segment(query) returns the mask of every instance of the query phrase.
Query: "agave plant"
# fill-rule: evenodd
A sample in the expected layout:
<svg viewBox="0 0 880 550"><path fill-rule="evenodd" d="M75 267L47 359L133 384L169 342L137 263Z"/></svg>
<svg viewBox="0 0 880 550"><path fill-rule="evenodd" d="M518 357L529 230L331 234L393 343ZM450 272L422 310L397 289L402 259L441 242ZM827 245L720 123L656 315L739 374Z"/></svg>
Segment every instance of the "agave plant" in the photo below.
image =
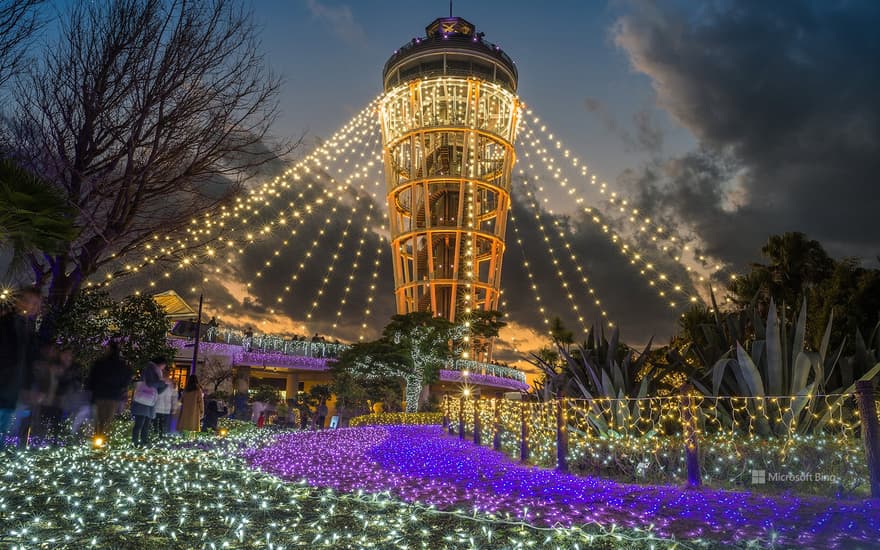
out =
<svg viewBox="0 0 880 550"><path fill-rule="evenodd" d="M640 418L641 399L647 397L654 388L658 373L647 362L651 346L650 340L641 353L619 343L619 330L615 328L609 341L602 330L597 337L594 329L590 331L585 342L571 349L569 345L557 339L553 339L560 362L554 362L549 354L533 354L530 362L539 368L544 375L544 381L538 385L537 392L538 398L546 401L560 396L590 400L587 420L601 436L615 436L620 434L614 427L625 426ZM602 405L603 398L608 404L607 408ZM637 398L630 401L624 398Z"/></svg>
<svg viewBox="0 0 880 550"><path fill-rule="evenodd" d="M833 351L828 350L834 313L829 317L818 352L805 347L807 305L805 298L790 331L786 329L785 308L781 308L782 318L777 313L777 307L771 298L765 323L754 306L724 315L715 313L715 324L702 326L705 337L704 346L693 351L708 370L704 379L697 379L693 382L705 395L765 398L782 397L794 397L783 417L769 420L762 415L756 415L758 432L762 435L787 432L793 425L799 434L819 430L829 421L832 411L841 406L842 401L833 404L830 410L818 411L817 404L811 397L821 393L827 393L826 383L831 372L840 365L850 365L851 359L842 357L846 341ZM860 361L864 364L877 359L866 348L860 336L856 336L863 351ZM880 365L862 369L864 379L872 379L880 370ZM722 416L732 416L733 410L721 411ZM851 387L843 393L852 392ZM820 411L824 415L817 418Z"/></svg>

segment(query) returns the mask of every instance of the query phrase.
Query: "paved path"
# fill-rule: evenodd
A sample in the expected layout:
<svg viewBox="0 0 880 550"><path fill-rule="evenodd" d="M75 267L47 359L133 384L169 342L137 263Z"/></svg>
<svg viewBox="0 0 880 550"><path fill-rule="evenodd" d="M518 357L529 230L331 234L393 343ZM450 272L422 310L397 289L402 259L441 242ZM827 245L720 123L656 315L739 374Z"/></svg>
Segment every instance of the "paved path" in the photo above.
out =
<svg viewBox="0 0 880 550"><path fill-rule="evenodd" d="M683 539L706 539L726 543L776 539L780 545L804 548L880 548L880 501L842 501L813 497L784 497L705 489L691 490L673 486L630 485L593 477L574 476L520 464L499 453L443 434L439 427L400 426L350 429L283 435L270 447L248 451L245 456L253 466L291 480L305 479L309 484L346 491L390 492L407 501L432 504L445 509L478 509L543 525L569 525L596 522L606 527L613 525L637 528L653 527L659 536Z"/></svg>

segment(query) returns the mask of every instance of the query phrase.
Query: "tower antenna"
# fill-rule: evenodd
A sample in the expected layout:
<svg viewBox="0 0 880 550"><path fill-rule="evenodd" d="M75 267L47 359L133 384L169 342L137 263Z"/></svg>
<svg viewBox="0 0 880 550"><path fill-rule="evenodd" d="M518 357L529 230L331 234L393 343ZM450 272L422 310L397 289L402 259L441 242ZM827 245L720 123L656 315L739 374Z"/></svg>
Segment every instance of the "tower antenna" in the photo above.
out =
<svg viewBox="0 0 880 550"><path fill-rule="evenodd" d="M453 15L453 0L450 0L449 5L449 17L451 18Z"/></svg>

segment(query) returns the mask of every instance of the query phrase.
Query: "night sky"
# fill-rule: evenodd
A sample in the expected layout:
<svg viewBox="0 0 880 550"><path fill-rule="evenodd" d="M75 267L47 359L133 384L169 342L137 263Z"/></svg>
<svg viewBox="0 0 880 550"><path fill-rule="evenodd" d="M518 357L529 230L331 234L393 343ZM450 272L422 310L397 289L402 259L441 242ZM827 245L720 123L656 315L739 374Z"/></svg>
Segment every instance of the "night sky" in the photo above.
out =
<svg viewBox="0 0 880 550"><path fill-rule="evenodd" d="M612 191L707 258L703 265L687 264L702 274L721 264L720 279L746 269L770 234L799 230L822 243L835 257L856 256L876 266L880 233L876 221L880 200L874 184L880 169L880 101L880 38L874 27L880 19L880 4L873 2L519 2L455 2L454 14L468 19L517 61L520 96L540 122L563 146L551 152L561 161L566 148ZM566 162L559 162L570 182L596 211L584 217L552 180L543 179L549 192L537 219L521 179L514 192L514 213L524 245L520 247L509 223L503 282L511 325L501 336L502 359L513 359L512 350L533 351L544 345L543 324L522 263L528 259L548 316L559 315L578 336L582 330L559 283L538 226L561 227L595 294L591 296L575 275L573 264L559 261L587 326L604 322L592 302L600 295L603 309L620 328L623 340L634 344L669 341L685 301L672 309L601 229L602 224L626 238L631 247L692 295L707 288L646 238L632 239L633 226ZM447 2L298 0L259 0L254 7L269 65L285 80L280 99L281 115L272 133L280 138L306 136L292 159L303 157L318 138L327 138L381 92L381 69L389 55L450 9ZM364 235L363 260L344 308L340 302L357 245L345 246L311 320L304 322L329 263L327 251L301 270L290 297L280 306L275 301L326 220L323 214L301 226L303 231L276 256L277 238L249 247L233 278L192 286L199 277L193 270L160 282L161 289L174 288L188 299L204 290L210 311L223 321L241 325L250 323L269 331L328 334L347 341L359 337L378 229L354 223L354 232ZM366 337L375 337L394 310L387 244ZM517 177L544 176L540 160L518 148ZM347 223L345 215L331 212L325 242L334 242ZM306 190L304 179L293 192L317 198L321 182ZM354 203L354 192L346 191L339 213ZM381 191L373 211L386 209ZM127 289L144 285L142 278L126 283ZM367 193L357 201L363 209L371 198ZM340 308L343 312L336 329L331 326Z"/></svg>

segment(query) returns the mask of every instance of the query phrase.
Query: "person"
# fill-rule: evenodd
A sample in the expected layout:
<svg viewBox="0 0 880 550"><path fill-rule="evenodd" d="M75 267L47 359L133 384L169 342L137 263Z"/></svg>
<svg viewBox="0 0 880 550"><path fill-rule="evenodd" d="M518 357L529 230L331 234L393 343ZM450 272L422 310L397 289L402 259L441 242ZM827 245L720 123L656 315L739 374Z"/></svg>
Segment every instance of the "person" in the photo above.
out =
<svg viewBox="0 0 880 550"><path fill-rule="evenodd" d="M132 433L132 442L134 446L146 446L149 442L150 427L156 413L156 405L160 395L168 390L168 385L163 379L163 372L166 362L164 358L154 358L142 369L141 378L135 390L131 404L131 411L134 421Z"/></svg>
<svg viewBox="0 0 880 550"><path fill-rule="evenodd" d="M178 395L173 383L169 376L171 370L166 366L163 370L162 380L167 385L167 390L159 394L155 407L155 418L153 424L154 430L160 439L166 434L170 433L171 415L175 412Z"/></svg>
<svg viewBox="0 0 880 550"><path fill-rule="evenodd" d="M207 340L205 341L212 342L216 342L216 336L218 328L218 322L213 315L207 324Z"/></svg>
<svg viewBox="0 0 880 550"><path fill-rule="evenodd" d="M322 399L319 404L316 410L316 428L321 431L324 427L325 421L328 414L328 408L326 404L326 401Z"/></svg>
<svg viewBox="0 0 880 550"><path fill-rule="evenodd" d="M300 416L300 429L305 431L311 418L311 409L305 401L301 401L299 406Z"/></svg>
<svg viewBox="0 0 880 550"><path fill-rule="evenodd" d="M48 440L48 435L60 421L61 411L54 405L61 371L59 360L60 351L57 345L50 342L44 342L39 348L36 360L33 362L30 383L22 394L20 401L24 403L28 412L22 415L19 430L19 446L26 445L30 438L35 438L44 442Z"/></svg>
<svg viewBox="0 0 880 550"><path fill-rule="evenodd" d="M104 437L105 439L114 416L132 377L131 369L121 357L118 340L111 339L104 355L95 361L90 371L87 383L87 389L91 394L95 409L95 435Z"/></svg>
<svg viewBox="0 0 880 550"><path fill-rule="evenodd" d="M255 401L251 406L251 422L262 428L261 419L268 408L268 404L261 401Z"/></svg>
<svg viewBox="0 0 880 550"><path fill-rule="evenodd" d="M60 348L58 360L61 370L58 385L56 403L60 410L62 418L71 419L71 434L76 435L78 430L90 413L90 401L85 390L82 377L83 371L80 365L75 359L74 350L68 346Z"/></svg>
<svg viewBox="0 0 880 550"><path fill-rule="evenodd" d="M253 334L253 329L248 326L245 331L243 341L243 346L246 352L252 352Z"/></svg>
<svg viewBox="0 0 880 550"><path fill-rule="evenodd" d="M220 417L226 416L228 410L226 406L216 399L211 399L208 403L205 414L203 429L217 431L218 427L218 421Z"/></svg>
<svg viewBox="0 0 880 550"><path fill-rule="evenodd" d="M200 430L202 416L204 415L204 401L203 394L196 375L191 373L187 379L186 385L183 393L181 397L181 407L177 427L179 431L199 432Z"/></svg>
<svg viewBox="0 0 880 550"><path fill-rule="evenodd" d="M34 320L40 310L42 299L41 293L35 288L24 288L17 293L13 309L0 317L0 383L0 436L0 448L5 447L13 416L18 405L21 391L30 384L36 339Z"/></svg>

